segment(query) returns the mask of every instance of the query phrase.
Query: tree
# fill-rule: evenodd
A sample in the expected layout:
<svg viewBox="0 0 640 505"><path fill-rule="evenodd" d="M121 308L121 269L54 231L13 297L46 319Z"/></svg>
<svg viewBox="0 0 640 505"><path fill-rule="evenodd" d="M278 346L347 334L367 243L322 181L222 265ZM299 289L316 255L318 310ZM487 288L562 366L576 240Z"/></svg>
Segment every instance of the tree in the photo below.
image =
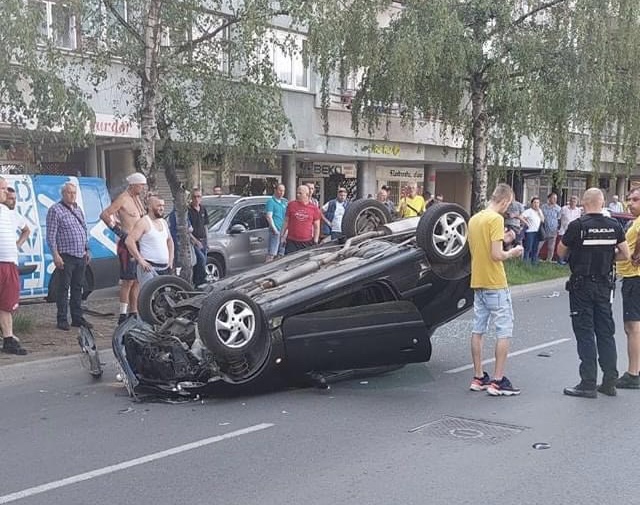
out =
<svg viewBox="0 0 640 505"><path fill-rule="evenodd" d="M82 2L83 24L92 28L94 36L87 38L84 48L85 59L92 64L92 77L95 82L104 81L118 66L123 75L118 85L130 98L134 116L139 118L141 127L141 152L139 163L153 187L158 161L164 170L173 195L177 218L180 247L178 262L182 267L189 265L189 243L187 237L185 190L176 175L176 164L185 164L195 157L211 152L264 158L277 144L289 125L280 103L280 92L266 44L275 42L284 52L297 50L293 38L275 39L269 29L273 20L296 19L304 2L284 0L275 3L267 0L247 0L243 2L188 0L175 1L157 0L128 0L126 4L116 0L86 0ZM191 268L182 268L183 275L189 279Z"/></svg>
<svg viewBox="0 0 640 505"><path fill-rule="evenodd" d="M41 140L47 135L70 145L83 145L87 137L88 125L95 115L87 103L88 96L80 80L69 72L69 61L58 48L62 35L61 27L55 23L47 26L46 19L47 12L45 4L28 3L23 0L3 0L0 4L0 17L5 22L0 34L0 121L11 129L5 132L27 141Z"/></svg>
<svg viewBox="0 0 640 505"><path fill-rule="evenodd" d="M309 50L322 76L323 103L328 106L328 88L337 68L343 76L353 72L363 72L353 104L353 128L357 133L363 125L371 132L393 118L379 112L399 103L401 121L410 126L420 121L441 121L450 128L442 130L463 136L472 165L473 211L484 207L488 186L488 165L505 166L518 165L523 135L542 146L546 164L554 163L561 171L566 167L568 146L578 143L584 154L591 150L594 169L598 171L605 142L613 167L622 166L628 171L636 166L637 146L640 139L640 80L639 36L640 3L635 0L427 0L405 0L387 24L379 22L393 9L390 1L352 0L335 9L331 0L319 1L309 24Z"/></svg>

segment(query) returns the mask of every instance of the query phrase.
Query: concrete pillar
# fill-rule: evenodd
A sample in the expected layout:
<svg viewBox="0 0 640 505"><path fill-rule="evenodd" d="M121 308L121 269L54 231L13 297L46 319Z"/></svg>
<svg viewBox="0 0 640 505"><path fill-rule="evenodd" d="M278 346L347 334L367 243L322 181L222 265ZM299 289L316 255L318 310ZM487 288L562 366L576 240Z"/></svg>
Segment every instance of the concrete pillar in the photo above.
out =
<svg viewBox="0 0 640 505"><path fill-rule="evenodd" d="M104 179L106 179L106 156L105 151L104 149L100 149L97 154L99 155L97 157L99 162L98 167L98 176Z"/></svg>
<svg viewBox="0 0 640 505"><path fill-rule="evenodd" d="M121 150L113 150L109 152L110 168L111 172L112 182L117 185L124 183L126 176L134 172L135 168L134 152L130 149L123 149Z"/></svg>
<svg viewBox="0 0 640 505"><path fill-rule="evenodd" d="M626 197L627 191L627 181L626 177L622 176L617 176L615 183L615 194L619 195L620 201L624 201Z"/></svg>
<svg viewBox="0 0 640 505"><path fill-rule="evenodd" d="M436 170L434 166L425 164L424 166L423 187L423 191L428 191L431 195L435 195L436 191Z"/></svg>
<svg viewBox="0 0 640 505"><path fill-rule="evenodd" d="M296 197L296 187L297 182L296 173L296 163L295 154L287 154L281 156L282 182L285 186L286 190L285 196L290 200L294 200Z"/></svg>
<svg viewBox="0 0 640 505"><path fill-rule="evenodd" d="M98 158L96 146L97 145L93 144L88 146L85 152L85 159L86 175L92 177L98 177Z"/></svg>
<svg viewBox="0 0 640 505"><path fill-rule="evenodd" d="M357 163L357 198L367 198L369 194L373 195L377 194L376 176L375 169L375 163L359 160Z"/></svg>

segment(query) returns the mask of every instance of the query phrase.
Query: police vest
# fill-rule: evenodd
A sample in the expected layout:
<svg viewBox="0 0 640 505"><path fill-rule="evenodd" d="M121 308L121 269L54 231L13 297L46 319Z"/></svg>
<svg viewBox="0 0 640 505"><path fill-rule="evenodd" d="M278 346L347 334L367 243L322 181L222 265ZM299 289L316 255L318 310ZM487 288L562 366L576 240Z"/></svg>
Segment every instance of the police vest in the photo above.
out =
<svg viewBox="0 0 640 505"><path fill-rule="evenodd" d="M615 255L615 247L623 236L622 228L616 221L600 214L586 214L575 221L579 226L579 239L577 243L571 245L570 265L572 274L577 275L598 275L606 276L612 271Z"/></svg>

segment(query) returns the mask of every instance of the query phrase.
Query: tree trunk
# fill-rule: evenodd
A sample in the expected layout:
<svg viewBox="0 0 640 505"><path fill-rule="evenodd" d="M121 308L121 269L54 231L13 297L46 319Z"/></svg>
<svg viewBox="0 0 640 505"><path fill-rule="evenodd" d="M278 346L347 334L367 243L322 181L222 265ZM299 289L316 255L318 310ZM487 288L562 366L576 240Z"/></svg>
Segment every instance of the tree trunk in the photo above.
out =
<svg viewBox="0 0 640 505"><path fill-rule="evenodd" d="M141 76L142 105L141 110L141 154L140 161L142 169L147 175L150 189L154 189L156 183L155 168L155 144L157 137L158 70L161 35L161 20L160 16L162 4L162 0L150 0L145 20L144 33L144 66Z"/></svg>
<svg viewBox="0 0 640 505"><path fill-rule="evenodd" d="M160 162L162 166L172 194L176 219L176 223L178 243L174 244L176 261L176 266L180 268L180 276L191 283L192 280L191 251L192 246L188 229L187 206L185 190L179 180L177 175L175 155L173 144L170 139L163 140L160 154Z"/></svg>
<svg viewBox="0 0 640 505"><path fill-rule="evenodd" d="M481 74L476 74L471 81L472 125L472 148L473 154L472 167L473 171L472 176L472 194L471 211L474 213L485 208L487 197L488 176L487 159L487 146L488 140L487 136L488 122L488 117L485 109L486 91L487 86Z"/></svg>

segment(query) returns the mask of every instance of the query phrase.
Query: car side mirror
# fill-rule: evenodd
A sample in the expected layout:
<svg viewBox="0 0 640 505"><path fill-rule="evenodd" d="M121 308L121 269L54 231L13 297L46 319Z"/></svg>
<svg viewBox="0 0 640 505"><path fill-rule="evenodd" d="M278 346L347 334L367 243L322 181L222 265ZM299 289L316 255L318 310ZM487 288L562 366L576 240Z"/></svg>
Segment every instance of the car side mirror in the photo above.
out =
<svg viewBox="0 0 640 505"><path fill-rule="evenodd" d="M244 225L240 224L235 224L230 227L229 232L231 235L239 234L243 233L247 231L247 229Z"/></svg>

